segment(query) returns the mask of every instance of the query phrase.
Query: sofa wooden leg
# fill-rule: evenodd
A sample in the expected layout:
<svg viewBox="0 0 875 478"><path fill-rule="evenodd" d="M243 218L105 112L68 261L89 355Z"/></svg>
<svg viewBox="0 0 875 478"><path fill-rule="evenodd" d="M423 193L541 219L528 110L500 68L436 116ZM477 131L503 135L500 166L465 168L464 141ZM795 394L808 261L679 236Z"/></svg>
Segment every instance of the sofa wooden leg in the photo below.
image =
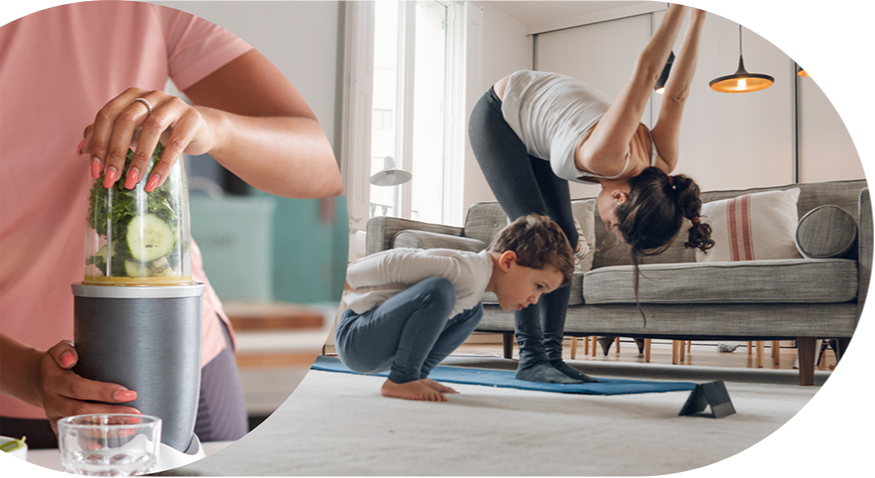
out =
<svg viewBox="0 0 875 478"><path fill-rule="evenodd" d="M679 341L673 339L672 344L672 364L678 364L678 358L679 352L678 354Z"/></svg>
<svg viewBox="0 0 875 478"><path fill-rule="evenodd" d="M797 348L799 367L800 381L800 385L805 386L809 386L814 385L814 366L816 352L815 347L816 337L797 337Z"/></svg>
<svg viewBox="0 0 875 478"><path fill-rule="evenodd" d="M836 362L838 362L847 349L851 340L851 337L844 337L838 338L836 340L837 349L836 354Z"/></svg>
<svg viewBox="0 0 875 478"><path fill-rule="evenodd" d="M651 358L651 339L647 338L645 339L644 340L644 357L645 363L649 363Z"/></svg>
<svg viewBox="0 0 875 478"><path fill-rule="evenodd" d="M763 364L764 362L763 358L764 350L764 341L756 341L756 368L763 368Z"/></svg>
<svg viewBox="0 0 875 478"><path fill-rule="evenodd" d="M591 350L591 355L592 357L596 357L596 348L597 350L596 344L597 340L597 336L591 336L592 345Z"/></svg>
<svg viewBox="0 0 875 478"><path fill-rule="evenodd" d="M584 336L583 338L582 336L583 344L583 355L586 356L589 354L589 345L590 339L589 341L589 336Z"/></svg>
<svg viewBox="0 0 875 478"><path fill-rule="evenodd" d="M780 341L772 341L771 350L771 356L773 360L773 365L780 365Z"/></svg>
<svg viewBox="0 0 875 478"><path fill-rule="evenodd" d="M572 337L571 340L570 353L570 357L572 360L576 358L577 347L578 345L578 338L576 337Z"/></svg>
<svg viewBox="0 0 875 478"><path fill-rule="evenodd" d="M514 336L513 332L503 332L503 350L504 358L511 359L513 355L513 344Z"/></svg>
<svg viewBox="0 0 875 478"><path fill-rule="evenodd" d="M685 358L686 342L688 341L682 340L679 344L679 354L678 361L681 362L685 362Z"/></svg>

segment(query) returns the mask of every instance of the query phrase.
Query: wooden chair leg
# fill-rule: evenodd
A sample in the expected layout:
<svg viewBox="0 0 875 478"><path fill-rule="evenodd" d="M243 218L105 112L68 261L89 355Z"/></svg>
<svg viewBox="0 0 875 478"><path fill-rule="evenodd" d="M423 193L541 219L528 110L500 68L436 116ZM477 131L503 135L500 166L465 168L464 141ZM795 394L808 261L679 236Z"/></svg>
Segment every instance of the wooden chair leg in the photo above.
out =
<svg viewBox="0 0 875 478"><path fill-rule="evenodd" d="M645 339L644 340L644 357L645 363L649 363L650 362L651 354L651 339L647 338Z"/></svg>
<svg viewBox="0 0 875 478"><path fill-rule="evenodd" d="M764 341L756 341L756 364L757 368L763 368Z"/></svg>
<svg viewBox="0 0 875 478"><path fill-rule="evenodd" d="M815 351L815 343L816 339L813 337L797 337L797 350L799 366L800 381L800 385L805 386L809 386L814 385L814 364L816 352Z"/></svg>
<svg viewBox="0 0 875 478"><path fill-rule="evenodd" d="M571 339L570 356L571 360L576 358L577 347L578 343L578 339L577 337L573 337Z"/></svg>
<svg viewBox="0 0 875 478"><path fill-rule="evenodd" d="M503 335L503 350L504 358L511 359L513 355L513 344L514 336L513 332L505 332L501 335Z"/></svg>
<svg viewBox="0 0 875 478"><path fill-rule="evenodd" d="M780 365L780 341L772 341L771 349L771 354L773 361L773 365Z"/></svg>

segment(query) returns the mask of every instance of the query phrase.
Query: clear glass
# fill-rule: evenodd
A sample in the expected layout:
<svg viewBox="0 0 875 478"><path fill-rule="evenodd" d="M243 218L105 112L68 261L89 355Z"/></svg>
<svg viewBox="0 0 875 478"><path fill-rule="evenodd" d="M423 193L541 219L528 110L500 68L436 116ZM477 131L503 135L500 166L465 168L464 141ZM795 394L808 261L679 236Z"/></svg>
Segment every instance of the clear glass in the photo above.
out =
<svg viewBox="0 0 875 478"><path fill-rule="evenodd" d="M58 421L59 450L62 464L66 472L79 475L96 476L128 476L149 473L157 459L161 435L161 419L153 416L129 414L99 414L71 416Z"/></svg>
<svg viewBox="0 0 875 478"><path fill-rule="evenodd" d="M103 187L104 174L95 180L90 191L86 233L84 284L113 285L182 285L191 283L190 228L188 193L184 161L180 157L162 185L147 193L145 187L153 167L163 153L163 144L159 142L139 183L132 189L125 188L124 176L110 188ZM124 171L128 170L139 135L137 130L127 155Z"/></svg>

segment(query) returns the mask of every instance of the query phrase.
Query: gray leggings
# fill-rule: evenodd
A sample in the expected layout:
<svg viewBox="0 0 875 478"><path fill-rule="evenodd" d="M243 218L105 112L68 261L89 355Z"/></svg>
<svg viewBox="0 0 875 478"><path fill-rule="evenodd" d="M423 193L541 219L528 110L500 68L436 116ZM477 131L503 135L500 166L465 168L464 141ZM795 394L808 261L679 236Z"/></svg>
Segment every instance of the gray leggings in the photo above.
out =
<svg viewBox="0 0 875 478"><path fill-rule="evenodd" d="M389 380L399 384L426 378L435 366L459 346L473 331L482 317L483 308L481 303L450 318L456 297L453 285L449 280L441 277L433 277L422 281L398 293L378 306L359 315L349 308L342 314L337 327L335 341L339 358L351 370L364 373L377 373L389 370Z"/></svg>
<svg viewBox="0 0 875 478"><path fill-rule="evenodd" d="M501 102L491 86L477 103L471 113L468 126L470 143L477 160L490 188L504 211L511 220L533 213L546 215L555 221L564 232L574 251L577 245L578 239L572 212L568 182L556 176L551 169L549 161L528 155L526 146L505 121L501 109ZM541 331L539 320L543 328L543 345L550 360L561 359L561 342L570 291L570 285L542 297L539 302L515 313L521 357L532 347L540 349ZM526 329L521 338L519 324Z"/></svg>

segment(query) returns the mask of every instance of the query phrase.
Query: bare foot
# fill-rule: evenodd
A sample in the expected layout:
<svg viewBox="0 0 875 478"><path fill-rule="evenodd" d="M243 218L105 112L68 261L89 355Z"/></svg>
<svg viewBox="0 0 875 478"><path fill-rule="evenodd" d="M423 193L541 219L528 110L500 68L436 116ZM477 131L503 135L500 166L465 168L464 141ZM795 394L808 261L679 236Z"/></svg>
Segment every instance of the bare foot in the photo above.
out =
<svg viewBox="0 0 875 478"><path fill-rule="evenodd" d="M444 402L449 400L443 394L422 383L422 381L413 381L400 384L395 383L387 379L384 383L381 389L381 394L386 397L425 401Z"/></svg>
<svg viewBox="0 0 875 478"><path fill-rule="evenodd" d="M452 388L441 384L435 381L428 378L426 378L419 381L436 391L442 393L458 394L459 392Z"/></svg>

